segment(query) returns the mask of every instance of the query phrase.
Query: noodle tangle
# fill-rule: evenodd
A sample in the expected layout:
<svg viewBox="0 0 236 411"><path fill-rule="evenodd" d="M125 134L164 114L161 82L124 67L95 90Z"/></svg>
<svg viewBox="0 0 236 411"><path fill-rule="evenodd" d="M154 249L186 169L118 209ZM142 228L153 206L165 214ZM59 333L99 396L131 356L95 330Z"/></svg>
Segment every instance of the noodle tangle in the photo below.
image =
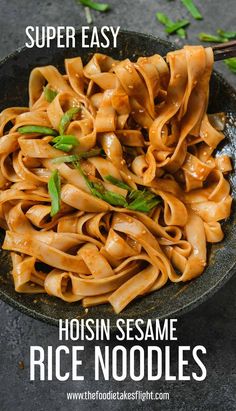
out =
<svg viewBox="0 0 236 411"><path fill-rule="evenodd" d="M210 79L213 63L213 49L200 46L186 46L181 50L168 53L166 60L158 55L138 58L135 63L128 60L118 61L102 54L95 54L85 66L80 57L65 59L65 74L61 74L56 67L50 66L33 68L29 81L29 107L13 107L3 110L0 116L0 225L6 231L3 249L11 252L15 290L20 293L46 293L70 303L80 301L86 307L109 302L116 313L120 313L131 301L163 287L168 281L176 282L188 281L201 275L207 264L206 244L219 242L224 238L220 222L230 215L231 205L230 186L224 175L231 170L230 160L226 155L214 157L214 150L224 138L222 130L216 129L207 111ZM53 175L60 179L60 187L57 191L59 208L54 215L49 182Z"/></svg>

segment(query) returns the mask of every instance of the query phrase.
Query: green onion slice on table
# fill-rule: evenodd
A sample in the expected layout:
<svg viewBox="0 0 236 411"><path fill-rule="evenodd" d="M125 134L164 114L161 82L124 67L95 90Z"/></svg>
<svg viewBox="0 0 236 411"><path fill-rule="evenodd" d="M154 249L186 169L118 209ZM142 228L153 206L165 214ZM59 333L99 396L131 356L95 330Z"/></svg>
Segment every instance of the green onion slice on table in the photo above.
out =
<svg viewBox="0 0 236 411"><path fill-rule="evenodd" d="M174 21L170 19L163 13L158 12L157 14L156 12L156 17L158 21L166 27L171 26L174 24ZM176 34L181 38L186 38L186 32L184 28L178 28L180 29L176 30Z"/></svg>
<svg viewBox="0 0 236 411"><path fill-rule="evenodd" d="M231 40L236 39L236 32L229 32L219 29L217 31L218 35L228 40Z"/></svg>
<svg viewBox="0 0 236 411"><path fill-rule="evenodd" d="M105 12L109 10L110 9L110 5L106 3L101 3L95 2L91 0L77 0L77 2L78 2L85 6L100 12Z"/></svg>
<svg viewBox="0 0 236 411"><path fill-rule="evenodd" d="M198 20L202 20L203 18L200 12L192 0L181 0L182 4L186 7L189 12L193 17L194 19Z"/></svg>
<svg viewBox="0 0 236 411"><path fill-rule="evenodd" d="M227 39L223 37L215 35L213 35L208 33L201 32L198 36L200 40L206 42L223 43L227 41Z"/></svg>
<svg viewBox="0 0 236 411"><path fill-rule="evenodd" d="M183 20L182 20L175 22L171 25L166 26L165 31L167 32L165 33L171 34L176 32L180 29L185 27L189 25L191 23L187 20L185 19Z"/></svg>
<svg viewBox="0 0 236 411"><path fill-rule="evenodd" d="M236 74L236 58L234 57L232 58L231 58L224 60L224 62L232 72Z"/></svg>

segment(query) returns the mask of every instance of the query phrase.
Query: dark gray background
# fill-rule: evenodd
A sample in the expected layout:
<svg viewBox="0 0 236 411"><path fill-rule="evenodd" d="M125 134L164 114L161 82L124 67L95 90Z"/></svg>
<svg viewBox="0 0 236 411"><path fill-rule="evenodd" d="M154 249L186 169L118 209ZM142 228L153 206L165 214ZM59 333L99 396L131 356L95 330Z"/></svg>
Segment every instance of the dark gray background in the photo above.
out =
<svg viewBox="0 0 236 411"><path fill-rule="evenodd" d="M35 407L37 411L54 410L103 410L112 408L116 410L131 409L151 409L179 411L184 410L231 411L236 410L236 329L235 325L236 315L236 303L235 296L236 276L210 299L192 312L181 317L178 322L178 344L194 346L200 343L207 348L206 362L208 374L205 382L151 382L145 381L137 383L128 379L121 383L113 382L93 382L93 351L94 343L86 343L86 353L84 357L85 381L60 383L56 381L34 383L29 381L29 345L58 346L58 329L27 317L0 301L0 309L1 326L0 333L0 410L5 411L30 411ZM86 23L83 9L72 0L47 1L43 0L0 0L0 31L1 35L0 58L5 56L25 42L24 30L27 25L71 25L78 27ZM106 14L92 12L96 25L119 25L123 28L149 33L166 38L162 27L155 19L155 13L161 10L173 18L189 17L179 0L170 1L166 0L109 0L113 10ZM201 31L213 32L216 28L235 29L235 0L208 0L200 1L195 0L204 15L204 21L198 22L193 20L188 32L188 43L198 43L197 34ZM83 391L88 389L104 391L113 390L122 390L133 391L137 389L170 392L170 401L141 403L137 402L67 402L66 391ZM236 87L236 77L227 70L223 63L217 63L217 68ZM177 364L176 343L170 345L173 353L172 365L174 370ZM25 369L19 369L18 361L24 361ZM170 37L180 46L180 41L174 37ZM110 346L115 346L113 340ZM132 347L131 342L126 347Z"/></svg>

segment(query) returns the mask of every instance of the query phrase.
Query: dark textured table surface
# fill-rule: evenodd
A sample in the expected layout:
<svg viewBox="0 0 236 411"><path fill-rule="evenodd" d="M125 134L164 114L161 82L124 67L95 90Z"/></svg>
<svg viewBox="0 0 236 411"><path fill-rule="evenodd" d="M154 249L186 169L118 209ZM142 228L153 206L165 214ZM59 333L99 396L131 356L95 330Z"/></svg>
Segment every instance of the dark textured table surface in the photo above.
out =
<svg viewBox="0 0 236 411"><path fill-rule="evenodd" d="M58 346L58 328L41 323L22 314L0 301L1 326L0 331L0 411L31 411L35 407L37 411L54 410L103 410L113 408L114 410L135 409L185 410L230 411L236 410L236 301L235 297L236 275L226 285L204 304L179 319L178 328L179 345L204 345L207 350L207 358L206 362L208 374L205 382L150 382L146 381L134 382L129 378L124 382L94 382L92 378L93 359L92 355L94 343L86 343L85 382L29 382L29 345ZM70 25L78 27L86 23L83 9L72 0L0 0L0 30L1 34L0 57L4 56L23 44L25 40L24 32L26 25ZM119 25L123 28L148 33L165 38L162 27L155 21L155 12L163 11L173 18L182 18L188 15L179 0L172 1L162 0L109 0L113 10L106 14L92 13L96 25ZM208 0L196 1L205 17L201 22L193 21L188 31L189 35L188 42L197 43L197 34L201 31L213 32L216 28L235 29L236 4L234 0ZM135 391L136 389L170 392L170 401L148 402L73 402L66 401L66 391L82 392L87 389L104 391L119 390ZM236 87L236 76L230 74L222 62L216 66L228 79ZM171 345L173 353L172 364L174 368L177 362L176 343ZM24 370L19 367L19 361L24 361ZM116 344L111 340L111 346Z"/></svg>

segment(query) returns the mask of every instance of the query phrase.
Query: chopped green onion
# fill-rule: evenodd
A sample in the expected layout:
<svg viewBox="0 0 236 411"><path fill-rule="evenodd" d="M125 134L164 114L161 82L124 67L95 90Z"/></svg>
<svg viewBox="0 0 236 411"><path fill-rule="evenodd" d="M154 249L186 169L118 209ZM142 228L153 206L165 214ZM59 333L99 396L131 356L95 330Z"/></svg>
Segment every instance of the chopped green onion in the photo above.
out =
<svg viewBox="0 0 236 411"><path fill-rule="evenodd" d="M210 42L223 43L227 41L227 39L219 36L213 35L206 33L198 33L200 34L198 36L200 40L206 42Z"/></svg>
<svg viewBox="0 0 236 411"><path fill-rule="evenodd" d="M160 202L160 198L150 191L132 190L132 188L123 182L110 175L109 175L104 178L113 184L121 188L125 189L129 191L128 200L128 201L132 201L126 207L133 210L140 211L148 212Z"/></svg>
<svg viewBox="0 0 236 411"><path fill-rule="evenodd" d="M130 201L136 199L142 195L143 193L143 191L139 190L134 190L136 189L132 190L129 194L129 199Z"/></svg>
<svg viewBox="0 0 236 411"><path fill-rule="evenodd" d="M229 40L234 39L236 39L236 32L227 32L223 30L219 29L218 28L217 32L219 35L220 36Z"/></svg>
<svg viewBox="0 0 236 411"><path fill-rule="evenodd" d="M84 10L85 10L85 14L86 20L88 24L92 24L93 20L90 9L87 7L85 7Z"/></svg>
<svg viewBox="0 0 236 411"><path fill-rule="evenodd" d="M100 155L102 153L102 149L92 149L92 150L85 152L81 152L78 154L71 155L67 156L63 156L55 158L52 161L52 163L57 164L64 163L62 162L68 163L78 161L81 159L85 159L96 156Z"/></svg>
<svg viewBox="0 0 236 411"><path fill-rule="evenodd" d="M55 164L67 163L71 163L75 162L79 160L79 158L77 154L71 154L73 155L68 155L57 157L53 159L52 158L52 163Z"/></svg>
<svg viewBox="0 0 236 411"><path fill-rule="evenodd" d="M55 137L52 141L53 144L54 142L54 148L67 152L68 152L75 146L79 145L79 142L77 138L73 135L62 135Z"/></svg>
<svg viewBox="0 0 236 411"><path fill-rule="evenodd" d="M183 5L186 7L189 12L194 18L194 19L198 20L202 20L203 18L200 12L193 2L192 0L181 0Z"/></svg>
<svg viewBox="0 0 236 411"><path fill-rule="evenodd" d="M54 164L67 163L74 162L78 160L78 156L76 155L67 155L69 156L64 156L58 157L53 159L52 162Z"/></svg>
<svg viewBox="0 0 236 411"><path fill-rule="evenodd" d="M44 96L47 102L50 102L48 103L52 102L57 95L58 93L55 91L51 89L47 86L45 87L44 88Z"/></svg>
<svg viewBox="0 0 236 411"><path fill-rule="evenodd" d="M132 190L130 186L124 183L123 181L119 180L111 175L107 175L106 177L105 175L105 179L114 185L115 185L123 189L130 191Z"/></svg>
<svg viewBox="0 0 236 411"><path fill-rule="evenodd" d="M52 217L57 214L60 209L60 196L61 186L60 177L58 171L59 170L54 170L52 173L48 183L48 190L51 200L51 210L50 214Z"/></svg>
<svg viewBox="0 0 236 411"><path fill-rule="evenodd" d="M110 5L105 3L98 3L91 0L78 0L80 3L86 7L88 7L97 11L104 12L110 9Z"/></svg>
<svg viewBox="0 0 236 411"><path fill-rule="evenodd" d="M236 57L232 57L234 58L225 59L224 62L233 73L236 74Z"/></svg>
<svg viewBox="0 0 236 411"><path fill-rule="evenodd" d="M91 0L78 0L80 3L86 7L93 9L100 12L105 12L110 9L110 5L106 3L98 3Z"/></svg>
<svg viewBox="0 0 236 411"><path fill-rule="evenodd" d="M127 208L132 210L144 212L150 212L156 205L160 203L161 199L153 193L149 191L147 191L133 190L129 195L129 199L133 199L133 201L129 204Z"/></svg>
<svg viewBox="0 0 236 411"><path fill-rule="evenodd" d="M156 15L157 20L165 26L168 27L168 26L172 26L174 23L175 22L167 17L164 13L159 13L159 11ZM176 31L176 33L177 35L182 38L186 38L186 33L185 29L181 28Z"/></svg>
<svg viewBox="0 0 236 411"><path fill-rule="evenodd" d="M93 195L112 205L117 206L125 207L127 204L125 197L117 193L110 191L106 190L102 183L98 182L93 182L89 180L89 179L83 171L79 161L75 162L77 163L74 163L75 166L79 171L84 178L87 185Z"/></svg>
<svg viewBox="0 0 236 411"><path fill-rule="evenodd" d="M102 185L102 183L97 183L99 182L94 183L91 181L90 181L88 177L84 172L81 166L80 161L77 161L73 163L74 167L77 168L80 173L84 179L87 185L87 186L90 190L93 195L99 197L100 199L100 195L99 191L97 191L98 186Z"/></svg>
<svg viewBox="0 0 236 411"><path fill-rule="evenodd" d="M153 200L147 202L145 199L140 199L136 200L128 205L128 210L129 209L136 211L145 212L149 212L161 201L157 200L153 199Z"/></svg>
<svg viewBox="0 0 236 411"><path fill-rule="evenodd" d="M58 133L54 130L50 128L41 126L33 125L27 125L25 126L19 127L18 130L21 134L35 133L47 135L56 136L57 134Z"/></svg>
<svg viewBox="0 0 236 411"><path fill-rule="evenodd" d="M167 16L163 13L157 12L156 14L156 18L157 18L159 22L166 26L171 25L174 23L173 21L168 18L168 16Z"/></svg>
<svg viewBox="0 0 236 411"><path fill-rule="evenodd" d="M90 181L87 175L83 171L79 160L73 164L79 171L84 178L87 185L93 195L112 205L124 207L132 210L145 212L149 212L161 201L160 197L149 191L133 190L126 184L110 175L106 176L105 179L120 187L128 190L129 192L127 199L123 196L117 193L110 191L106 190L101 182L94 182Z"/></svg>
<svg viewBox="0 0 236 411"><path fill-rule="evenodd" d="M79 142L77 138L73 135L60 135L54 138L53 138L52 142L55 143L69 144L75 146L79 145Z"/></svg>
<svg viewBox="0 0 236 411"><path fill-rule="evenodd" d="M59 125L59 134L62 135L63 135L68 126L70 122L73 118L81 109L80 107L74 107L65 112L61 118Z"/></svg>
<svg viewBox="0 0 236 411"><path fill-rule="evenodd" d="M96 156L101 155L103 154L103 150L101 149L91 149L91 150L86 152L82 152L78 153L78 157L81 159L86 159L91 157L95 157Z"/></svg>
<svg viewBox="0 0 236 411"><path fill-rule="evenodd" d="M78 160L73 163L74 167L78 169L78 170L85 180L85 181L87 185L90 190L92 189L92 184L86 174L84 173L79 160Z"/></svg>
<svg viewBox="0 0 236 411"><path fill-rule="evenodd" d="M186 37L186 30L183 28L181 28L177 30L176 33L180 38L185 39Z"/></svg>
<svg viewBox="0 0 236 411"><path fill-rule="evenodd" d="M54 149L55 148L62 151L67 152L71 151L73 147L73 145L60 143L58 143L54 145Z"/></svg>
<svg viewBox="0 0 236 411"><path fill-rule="evenodd" d="M191 23L188 20L184 19L179 21L178 21L174 23L171 25L166 26L166 30L165 28L166 33L170 34L174 33L180 29L181 28L188 26Z"/></svg>
<svg viewBox="0 0 236 411"><path fill-rule="evenodd" d="M127 205L127 203L125 197L117 193L110 191L103 189L105 190L98 191L96 195L96 196L110 204L115 206L126 207Z"/></svg>

